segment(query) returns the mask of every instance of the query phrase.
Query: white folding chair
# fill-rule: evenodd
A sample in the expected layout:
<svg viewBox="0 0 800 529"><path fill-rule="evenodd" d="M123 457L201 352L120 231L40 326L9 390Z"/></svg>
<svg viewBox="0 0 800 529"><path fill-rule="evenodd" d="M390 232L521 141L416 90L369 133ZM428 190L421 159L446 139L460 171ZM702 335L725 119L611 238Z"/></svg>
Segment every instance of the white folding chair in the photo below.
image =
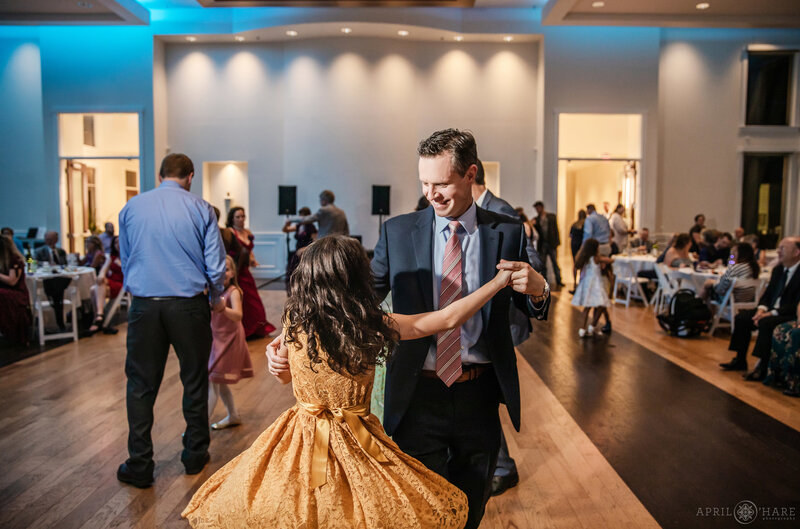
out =
<svg viewBox="0 0 800 529"><path fill-rule="evenodd" d="M622 303L628 308L631 298L640 299L648 307L648 302L646 297L642 288L642 284L646 284L650 280L638 277L634 271L634 268L628 263L620 262L616 262L615 265L616 270L613 291L613 303ZM618 291L620 286L624 286L626 291L624 298L618 297Z"/></svg>
<svg viewBox="0 0 800 529"><path fill-rule="evenodd" d="M105 317L103 323L104 328L108 326L122 304L126 305L126 307L130 307L131 299L130 295L123 287L105 312Z"/></svg>
<svg viewBox="0 0 800 529"><path fill-rule="evenodd" d="M44 324L45 309L52 309L51 304L44 291L42 278L35 278L34 288L30 294L34 315L37 320L38 327L39 343L41 347L49 340L69 338L72 337L74 342L78 342L78 320L77 309L80 303L78 297L77 280L77 276L72 276L69 284L65 290L63 299L64 315L66 315L68 309L71 311L71 331L52 333L47 333Z"/></svg>
<svg viewBox="0 0 800 529"><path fill-rule="evenodd" d="M716 308L710 333L712 336L720 324L721 320L728 321L731 332L735 330L735 318L740 310L750 309L754 309L758 306L758 301L765 287L765 281L761 279L752 279L734 278L731 283L722 300L718 302L712 301L711 304ZM745 301L742 300L742 291L752 291L753 295L752 299Z"/></svg>
<svg viewBox="0 0 800 529"><path fill-rule="evenodd" d="M658 281L658 287L651 301L653 305L654 313L659 314L678 290L678 284L673 280L669 274L669 267L662 263L656 263L655 268Z"/></svg>

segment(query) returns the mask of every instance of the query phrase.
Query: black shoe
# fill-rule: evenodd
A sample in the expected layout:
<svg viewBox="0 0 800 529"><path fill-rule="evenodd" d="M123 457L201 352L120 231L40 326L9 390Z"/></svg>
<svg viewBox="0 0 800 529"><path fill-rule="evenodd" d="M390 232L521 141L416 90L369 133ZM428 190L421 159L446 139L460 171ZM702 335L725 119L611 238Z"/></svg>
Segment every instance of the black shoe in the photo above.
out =
<svg viewBox="0 0 800 529"><path fill-rule="evenodd" d="M744 376L745 381L763 381L767 375L764 371L756 369L749 373Z"/></svg>
<svg viewBox="0 0 800 529"><path fill-rule="evenodd" d="M195 462L184 461L185 473L188 475L192 475L200 473L208 462L210 461L210 455L206 452L204 456Z"/></svg>
<svg viewBox="0 0 800 529"><path fill-rule="evenodd" d="M154 480L152 474L148 475L138 475L129 470L127 463L124 463L119 466L117 473L117 478L119 481L142 489L149 488L152 484Z"/></svg>
<svg viewBox="0 0 800 529"><path fill-rule="evenodd" d="M797 398L800 398L800 389L787 389L783 391L784 395Z"/></svg>
<svg viewBox="0 0 800 529"><path fill-rule="evenodd" d="M510 474L502 476L495 475L492 479L492 496L499 496L509 489L518 485L519 481L519 476L517 472L514 472Z"/></svg>
<svg viewBox="0 0 800 529"><path fill-rule="evenodd" d="M611 334L612 330L612 327L610 322L608 322L601 328L601 332L604 334Z"/></svg>
<svg viewBox="0 0 800 529"><path fill-rule="evenodd" d="M734 359L727 363L721 363L719 364L722 369L726 371L747 371L747 365L746 361L744 362L738 362Z"/></svg>
<svg viewBox="0 0 800 529"><path fill-rule="evenodd" d="M112 335L116 335L119 331L118 329L111 327L104 327L102 328L102 332L103 334Z"/></svg>
<svg viewBox="0 0 800 529"><path fill-rule="evenodd" d="M570 290L568 291L570 295L574 295L575 293L575 289Z"/></svg>

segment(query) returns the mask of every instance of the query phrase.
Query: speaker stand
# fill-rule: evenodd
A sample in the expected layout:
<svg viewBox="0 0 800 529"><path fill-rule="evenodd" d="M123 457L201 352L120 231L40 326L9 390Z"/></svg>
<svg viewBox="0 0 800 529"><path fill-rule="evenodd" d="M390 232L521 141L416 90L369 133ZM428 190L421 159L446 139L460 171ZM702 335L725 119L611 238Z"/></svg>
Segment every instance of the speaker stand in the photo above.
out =
<svg viewBox="0 0 800 529"><path fill-rule="evenodd" d="M379 239L382 232L383 213L379 213Z"/></svg>

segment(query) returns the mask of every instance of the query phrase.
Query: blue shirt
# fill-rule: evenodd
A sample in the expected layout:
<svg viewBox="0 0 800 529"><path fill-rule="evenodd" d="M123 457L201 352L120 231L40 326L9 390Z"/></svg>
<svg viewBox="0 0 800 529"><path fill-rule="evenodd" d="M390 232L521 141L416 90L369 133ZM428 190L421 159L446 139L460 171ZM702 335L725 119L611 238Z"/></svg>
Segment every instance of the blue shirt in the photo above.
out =
<svg viewBox="0 0 800 529"><path fill-rule="evenodd" d="M126 290L137 297L191 297L201 293L208 286L212 304L218 300L223 290L225 271L225 252L214 212L207 202L185 190L175 181L163 180L159 187L130 199L119 215L121 259Z"/></svg>
<svg viewBox="0 0 800 529"><path fill-rule="evenodd" d="M590 238L594 238L601 244L609 243L610 230L609 220L595 212L589 215L588 215L584 223L582 243Z"/></svg>
<svg viewBox="0 0 800 529"><path fill-rule="evenodd" d="M447 242L451 235L449 225L452 220L458 220L462 227L458 234L462 252L462 296L466 296L480 287L480 235L477 224L476 207L475 202L458 218L434 216L433 233L433 290L434 310L438 310L442 276L442 263ZM479 343L483 325L481 311L477 311L461 328L461 356L462 364L489 363L488 354ZM423 366L424 370L435 370L436 358L436 340L434 340Z"/></svg>
<svg viewBox="0 0 800 529"><path fill-rule="evenodd" d="M109 254L111 250L111 246L114 236L113 234L110 234L105 231L98 236L103 246L104 253Z"/></svg>

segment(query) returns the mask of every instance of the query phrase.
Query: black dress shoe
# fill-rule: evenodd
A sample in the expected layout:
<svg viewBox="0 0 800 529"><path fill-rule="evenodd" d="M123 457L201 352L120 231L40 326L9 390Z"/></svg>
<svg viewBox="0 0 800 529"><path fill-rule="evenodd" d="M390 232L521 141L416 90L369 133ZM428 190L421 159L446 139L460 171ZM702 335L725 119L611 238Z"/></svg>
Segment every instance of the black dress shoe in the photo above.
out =
<svg viewBox="0 0 800 529"><path fill-rule="evenodd" d="M743 377L747 381L763 381L766 376L765 372L761 370L754 370Z"/></svg>
<svg viewBox="0 0 800 529"><path fill-rule="evenodd" d="M188 475L192 475L200 473L208 462L210 461L210 455L206 452L204 456L198 460L194 462L184 461L185 473Z"/></svg>
<svg viewBox="0 0 800 529"><path fill-rule="evenodd" d="M133 472L128 468L127 463L124 463L119 466L117 473L117 479L122 482L142 489L149 488L153 482L153 478L152 474L148 475L140 475Z"/></svg>
<svg viewBox="0 0 800 529"><path fill-rule="evenodd" d="M722 369L726 371L747 371L747 362L737 362L735 359L727 363L721 363L719 364Z"/></svg>
<svg viewBox="0 0 800 529"><path fill-rule="evenodd" d="M610 322L608 322L601 328L601 332L604 334L611 334L612 330L612 327Z"/></svg>
<svg viewBox="0 0 800 529"><path fill-rule="evenodd" d="M791 397L800 398L800 389L787 389L783 391L783 394Z"/></svg>
<svg viewBox="0 0 800 529"><path fill-rule="evenodd" d="M499 496L509 489L518 485L519 481L519 476L517 472L514 472L510 474L501 476L495 475L492 479L492 496Z"/></svg>

